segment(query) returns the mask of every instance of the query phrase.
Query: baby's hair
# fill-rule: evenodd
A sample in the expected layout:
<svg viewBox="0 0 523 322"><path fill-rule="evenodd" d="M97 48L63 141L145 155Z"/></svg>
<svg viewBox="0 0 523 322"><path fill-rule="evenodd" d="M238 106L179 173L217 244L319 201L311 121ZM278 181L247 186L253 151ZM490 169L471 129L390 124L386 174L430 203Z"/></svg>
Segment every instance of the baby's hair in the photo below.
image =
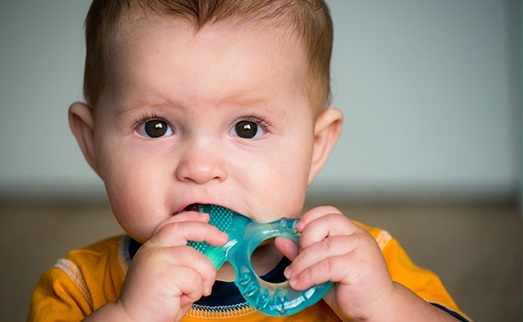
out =
<svg viewBox="0 0 523 322"><path fill-rule="evenodd" d="M85 22L86 38L86 57L84 75L84 95L87 103L91 106L95 106L111 68L110 63L114 54L113 45L117 36L117 30L129 21L150 16L170 17L188 20L195 25L195 29L200 29L206 25L226 20L266 22L268 26L288 28L292 36L304 45L308 68L308 78L305 90L310 102L314 105L316 114L324 110L330 103L330 61L332 49L333 33L332 21L325 0L93 0Z"/></svg>

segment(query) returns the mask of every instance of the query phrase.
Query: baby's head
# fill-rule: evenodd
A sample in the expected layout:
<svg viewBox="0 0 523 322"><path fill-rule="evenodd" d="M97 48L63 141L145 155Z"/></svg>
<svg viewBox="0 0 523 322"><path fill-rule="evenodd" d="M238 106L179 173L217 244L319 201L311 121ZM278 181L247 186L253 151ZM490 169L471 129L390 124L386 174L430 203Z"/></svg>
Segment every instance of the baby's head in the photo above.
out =
<svg viewBox="0 0 523 322"><path fill-rule="evenodd" d="M295 42L297 50L303 50L307 72L306 92L317 116L330 104L330 61L332 48L333 30L331 18L324 0L145 0L94 0L86 19L86 60L84 78L84 94L88 104L95 108L105 81L111 72L112 65L118 56L114 43L122 32L131 24L135 24L141 19L154 16L188 20L198 30L209 24L230 20L236 22L241 27L242 22L258 24L259 30L277 28L289 37L289 41Z"/></svg>
<svg viewBox="0 0 523 322"><path fill-rule="evenodd" d="M151 237L158 225L196 204L217 204L245 215L256 221L268 222L281 217L296 217L300 215L308 186L324 164L340 132L342 115L339 110L328 108L329 92L329 65L332 37L332 26L325 3L317 0L192 0L95 0L87 18L87 53L85 73L85 93L87 104L77 102L69 110L70 125L88 162L103 180L115 216L124 229L134 238L142 242Z"/></svg>

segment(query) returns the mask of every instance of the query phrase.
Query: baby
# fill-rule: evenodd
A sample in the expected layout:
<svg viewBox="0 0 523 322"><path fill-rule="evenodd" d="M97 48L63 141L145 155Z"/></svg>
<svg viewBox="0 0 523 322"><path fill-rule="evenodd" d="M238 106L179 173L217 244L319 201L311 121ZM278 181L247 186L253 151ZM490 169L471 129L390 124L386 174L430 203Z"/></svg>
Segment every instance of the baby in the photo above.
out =
<svg viewBox="0 0 523 322"><path fill-rule="evenodd" d="M353 222L332 206L317 207L301 215L307 188L324 165L340 134L343 116L339 109L329 108L332 24L326 4L320 0L94 0L86 20L87 51L84 80L85 103L75 102L69 109L70 126L88 163L104 182L113 213L126 234L71 252L43 275L32 297L29 321L193 321L209 319L260 321L264 320L295 321L467 321L434 274L414 266L397 242L384 231ZM282 217L301 218L296 227L301 234L299 245L281 237L263 244L252 255L252 263L260 277L275 282L288 279L292 288L300 291L329 280L335 283L322 301L294 315L276 318L264 315L248 305L233 284L234 270L227 263L217 271L205 256L187 245L187 241L206 242L215 246L225 245L229 236L208 223L209 215L194 210L201 204L213 204L228 208L258 222L269 222Z"/></svg>

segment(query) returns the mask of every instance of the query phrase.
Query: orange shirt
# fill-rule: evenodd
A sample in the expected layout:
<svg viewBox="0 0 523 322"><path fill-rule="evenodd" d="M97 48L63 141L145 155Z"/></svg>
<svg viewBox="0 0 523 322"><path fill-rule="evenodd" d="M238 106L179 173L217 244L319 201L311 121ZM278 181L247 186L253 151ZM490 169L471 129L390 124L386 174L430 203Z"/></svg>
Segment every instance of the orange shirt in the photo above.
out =
<svg viewBox="0 0 523 322"><path fill-rule="evenodd" d="M98 308L109 302L117 301L128 267L126 252L128 238L120 236L108 239L82 249L71 251L65 258L61 259L50 269L43 274L33 293L28 321L80 321ZM393 280L404 285L419 296L429 302L440 306L464 316L445 289L440 280L435 274L414 265L398 242L384 230L362 226L373 235L381 249ZM210 312L193 307L182 320L184 322L201 321L205 319L235 321L341 321L327 305L321 301L316 304L292 316L278 317L270 317L245 306L223 312Z"/></svg>

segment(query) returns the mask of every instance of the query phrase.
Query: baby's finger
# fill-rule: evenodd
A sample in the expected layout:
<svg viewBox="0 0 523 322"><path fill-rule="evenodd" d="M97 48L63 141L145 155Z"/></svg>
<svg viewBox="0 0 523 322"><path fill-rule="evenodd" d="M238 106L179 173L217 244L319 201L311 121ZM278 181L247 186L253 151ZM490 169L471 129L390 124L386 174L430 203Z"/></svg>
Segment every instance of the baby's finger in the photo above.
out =
<svg viewBox="0 0 523 322"><path fill-rule="evenodd" d="M300 241L300 247L304 249L331 236L347 235L351 235L362 230L362 229L347 218L342 214L338 213L334 213L321 216L307 223L307 224L302 231Z"/></svg>
<svg viewBox="0 0 523 322"><path fill-rule="evenodd" d="M283 237L277 237L275 240L275 245L278 250L286 257L292 261L298 254L299 250L299 246L293 241L287 238Z"/></svg>
<svg viewBox="0 0 523 322"><path fill-rule="evenodd" d="M197 293L196 301L203 295L207 296L211 294L212 288L216 278L216 272L215 268L205 255L199 252L195 249L189 247L181 246L171 250L176 253L181 251L185 253L181 256L176 256L175 266L178 267L186 265L199 274L203 283L203 287L199 287L199 291L200 289L203 294Z"/></svg>
<svg viewBox="0 0 523 322"><path fill-rule="evenodd" d="M330 206L320 206L311 209L304 214L303 215L300 219L296 227L299 232L302 232L305 227L310 223L316 220L317 219L329 214L342 214L337 208Z"/></svg>
<svg viewBox="0 0 523 322"><path fill-rule="evenodd" d="M186 245L188 241L202 242L206 242L214 246L220 246L225 244L228 239L228 235L215 227L204 222L192 221L187 222L174 222L166 224L148 241L155 245L163 247L177 246Z"/></svg>
<svg viewBox="0 0 523 322"><path fill-rule="evenodd" d="M297 290L304 290L314 285L317 285L329 281L338 282L344 279L348 272L348 266L351 262L346 259L347 255L345 253L344 255L327 257L297 274L292 275L289 279L291 287Z"/></svg>
<svg viewBox="0 0 523 322"><path fill-rule="evenodd" d="M148 266L150 271L167 279L176 277L174 271L181 268L188 268L198 273L204 285L203 290L206 295L209 295L216 276L216 271L212 263L202 254L195 249L184 245L180 246L166 247L156 247L152 244L146 242L140 249L133 260L138 259L139 262L135 264L142 266L144 270Z"/></svg>
<svg viewBox="0 0 523 322"><path fill-rule="evenodd" d="M185 305L199 299L203 295L209 295L217 275L213 265L205 256L194 249L186 246L159 247L147 242L138 250L131 263L121 294L121 298L129 308L140 308L146 301L153 311L172 308L178 303Z"/></svg>
<svg viewBox="0 0 523 322"><path fill-rule="evenodd" d="M194 221L207 223L210 219L209 215L205 213L201 213L194 211L187 211L175 215L166 220L161 223L156 227L155 234L165 226L173 223L180 222L185 222Z"/></svg>
<svg viewBox="0 0 523 322"><path fill-rule="evenodd" d="M206 286L207 282L203 279L201 273L191 268L187 267L177 267L174 275L173 273L174 278L175 292L175 296L179 297L181 306L183 306L191 304L198 300L203 296L209 294L208 290L209 286Z"/></svg>
<svg viewBox="0 0 523 322"><path fill-rule="evenodd" d="M304 272L311 267L318 265L324 261L329 257L335 257L345 255L352 252L356 246L358 240L353 236L333 236L313 244L309 247L304 249L294 260L285 272L286 277L289 279Z"/></svg>

